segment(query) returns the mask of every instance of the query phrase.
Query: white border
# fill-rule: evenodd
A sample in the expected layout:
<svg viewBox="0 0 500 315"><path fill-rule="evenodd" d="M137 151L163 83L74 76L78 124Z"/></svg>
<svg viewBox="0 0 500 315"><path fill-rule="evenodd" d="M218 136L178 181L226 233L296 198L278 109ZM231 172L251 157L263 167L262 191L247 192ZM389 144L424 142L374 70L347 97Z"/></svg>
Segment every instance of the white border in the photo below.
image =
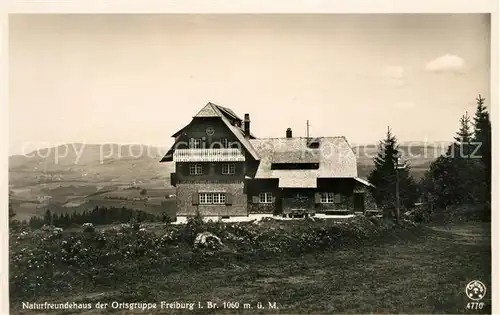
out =
<svg viewBox="0 0 500 315"><path fill-rule="evenodd" d="M78 1L48 0L33 0L17 1L9 0L8 11L12 13L151 13L302 13L431 13L484 13L493 12L495 0L422 0L418 1L410 0L322 0L280 1L258 0L226 0L222 1L186 0L181 1L151 0L147 1L115 0L106 1L102 0L82 0Z"/></svg>
<svg viewBox="0 0 500 315"><path fill-rule="evenodd" d="M163 13L296 13L300 14L309 13L491 13L492 34L491 47L491 117L493 129L493 156L499 157L499 114L498 49L499 32L498 13L498 0L352 0L338 0L322 1L304 0L300 1L254 0L227 0L223 1L193 0L174 1L164 0L119 0L110 1L100 0L58 1L44 0L2 1L4 8L0 21L0 32L2 53L1 58L2 79L5 83L0 85L1 104L0 111L1 144L7 144L8 140L8 62L8 14L17 13L25 14L36 13L152 13L158 14ZM8 314L9 301L8 294L8 218L7 214L8 194L8 148L6 145L1 148L5 152L0 152L1 188L0 200L5 214L0 221L0 230L4 234L0 239L0 251L3 255L0 264L0 290L1 294L0 307L0 314ZM498 238L497 230L500 206L498 195L500 189L498 175L499 167L497 158L493 167L492 239L492 246ZM492 251L492 282L491 287L492 301L499 301L500 293L496 286L498 275L495 269L499 261L496 251ZM499 313L500 309L493 303L492 314Z"/></svg>

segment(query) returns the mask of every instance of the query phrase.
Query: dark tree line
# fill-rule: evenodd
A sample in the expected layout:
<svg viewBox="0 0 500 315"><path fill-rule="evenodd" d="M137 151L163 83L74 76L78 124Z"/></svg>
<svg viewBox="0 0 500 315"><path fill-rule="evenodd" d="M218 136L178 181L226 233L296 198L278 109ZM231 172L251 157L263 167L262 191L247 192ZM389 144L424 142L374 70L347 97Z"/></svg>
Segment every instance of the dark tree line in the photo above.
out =
<svg viewBox="0 0 500 315"><path fill-rule="evenodd" d="M472 121L467 112L459 119L460 125L453 142L449 147L445 155L441 156L431 164L422 181L422 199L436 206L437 210L463 206L479 209L476 214L487 220L490 220L491 202L491 124L489 114L484 103L485 99L480 96L476 99L477 103L476 111Z"/></svg>
<svg viewBox="0 0 500 315"><path fill-rule="evenodd" d="M48 209L43 217L33 217L27 222L22 222L34 228L42 227L44 224L57 226L58 227L68 227L74 225L80 225L84 223L92 223L96 225L101 225L121 223L127 223L133 220L137 222L160 222L165 220L162 216L157 215L138 210L132 210L124 207L120 208L111 207L111 208L96 206L93 210L81 212L75 212L71 214L67 213L52 213Z"/></svg>
<svg viewBox="0 0 500 315"><path fill-rule="evenodd" d="M447 149L446 153L438 158L433 162L421 181L417 183L409 173L410 167L405 161L398 160L402 156L396 138L388 128L385 139L380 143L378 154L374 160L375 167L367 179L375 186L372 190L372 194L378 206L386 211L386 215L394 215L394 209L396 205L397 178L399 177L400 208L404 210L413 208L416 202L421 201L430 209L435 212L463 206L475 209L475 216L489 221L490 215L491 185L491 124L489 114L484 103L485 99L480 96L476 99L477 105L473 120L466 112L459 120L460 125L453 142ZM405 164L398 168L399 164Z"/></svg>

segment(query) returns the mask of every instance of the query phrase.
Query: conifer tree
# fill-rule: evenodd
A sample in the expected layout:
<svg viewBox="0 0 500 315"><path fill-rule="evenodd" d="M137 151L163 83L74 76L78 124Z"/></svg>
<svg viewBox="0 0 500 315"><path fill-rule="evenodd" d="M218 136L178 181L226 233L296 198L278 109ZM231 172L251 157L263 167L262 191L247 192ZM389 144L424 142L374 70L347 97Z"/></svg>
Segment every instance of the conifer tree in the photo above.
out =
<svg viewBox="0 0 500 315"><path fill-rule="evenodd" d="M467 112L463 115L462 115L459 121L460 126L454 137L454 142L448 147L447 156L454 158L467 158L473 151L471 144L473 140L473 133L471 130L471 121L470 117Z"/></svg>
<svg viewBox="0 0 500 315"><path fill-rule="evenodd" d="M396 196L398 177L399 179L399 196L401 208L412 208L418 197L417 184L409 172L409 164L402 168L397 168L400 155L399 148L396 137L392 133L390 128L388 127L385 140L381 141L377 155L374 159L375 169L368 175L368 180L375 186L372 190L372 194L378 206L388 211L388 214L394 215L394 211L396 207Z"/></svg>
<svg viewBox="0 0 500 315"><path fill-rule="evenodd" d="M473 141L479 146L477 151L478 151L482 161L487 170L487 171L491 172L491 123L489 114L484 103L485 99L480 96L476 99L477 105L476 112L474 118L474 132Z"/></svg>
<svg viewBox="0 0 500 315"><path fill-rule="evenodd" d="M488 115L485 111L484 100L479 96L477 110L474 119L474 132L471 131L471 120L467 113L460 118L460 126L454 138L455 142L448 148L447 154L436 159L431 165L429 171L425 174L422 182L424 199L432 204L435 208L442 209L452 205L473 205L482 204L488 197L486 186L487 182L485 175L486 168L481 159L478 158L478 150L482 154L481 148L487 152L491 152L491 146L488 150L487 144L483 149L483 143L488 143L488 132L483 130L490 130L489 119Z"/></svg>
<svg viewBox="0 0 500 315"><path fill-rule="evenodd" d="M484 103L485 100L480 94L476 100L477 104L474 120L474 142L478 147L473 157L480 157L481 160L484 167L484 171L481 177L484 181L484 199L485 209L489 214L489 210L491 201L491 178L492 174L491 163L491 123L489 113Z"/></svg>

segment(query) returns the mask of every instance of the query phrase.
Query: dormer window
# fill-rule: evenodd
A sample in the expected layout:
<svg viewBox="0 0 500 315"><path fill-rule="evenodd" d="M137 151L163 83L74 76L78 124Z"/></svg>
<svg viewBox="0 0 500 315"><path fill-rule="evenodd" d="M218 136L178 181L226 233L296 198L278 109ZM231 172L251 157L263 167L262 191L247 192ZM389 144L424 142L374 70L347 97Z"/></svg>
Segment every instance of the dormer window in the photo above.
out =
<svg viewBox="0 0 500 315"><path fill-rule="evenodd" d="M315 141L313 141L308 144L308 148L314 149L318 149L319 147L319 142Z"/></svg>
<svg viewBox="0 0 500 315"><path fill-rule="evenodd" d="M271 170L300 170L315 169L319 169L319 163L272 163L271 166Z"/></svg>
<svg viewBox="0 0 500 315"><path fill-rule="evenodd" d="M318 149L320 145L320 139L318 138L309 138L307 141L307 147L313 149Z"/></svg>

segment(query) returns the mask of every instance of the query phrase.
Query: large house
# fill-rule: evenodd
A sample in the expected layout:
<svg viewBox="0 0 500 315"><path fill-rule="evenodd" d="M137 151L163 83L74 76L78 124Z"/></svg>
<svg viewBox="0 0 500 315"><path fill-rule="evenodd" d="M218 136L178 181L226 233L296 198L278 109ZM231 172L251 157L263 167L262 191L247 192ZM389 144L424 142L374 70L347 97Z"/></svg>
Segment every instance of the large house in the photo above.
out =
<svg viewBox="0 0 500 315"><path fill-rule="evenodd" d="M221 217L244 216L251 214L266 214L285 215L325 213L346 213L363 212L373 205L368 182L357 177L357 163L355 154L345 137L293 137L291 128L285 129L283 138L258 138L250 131L250 114L245 114L243 120L230 109L213 103L208 103L192 118L191 122L173 135L176 141L160 162L175 162L175 173L171 173L171 184L176 187L177 209L177 216L186 216L193 215L198 211L204 216L217 216Z"/></svg>

